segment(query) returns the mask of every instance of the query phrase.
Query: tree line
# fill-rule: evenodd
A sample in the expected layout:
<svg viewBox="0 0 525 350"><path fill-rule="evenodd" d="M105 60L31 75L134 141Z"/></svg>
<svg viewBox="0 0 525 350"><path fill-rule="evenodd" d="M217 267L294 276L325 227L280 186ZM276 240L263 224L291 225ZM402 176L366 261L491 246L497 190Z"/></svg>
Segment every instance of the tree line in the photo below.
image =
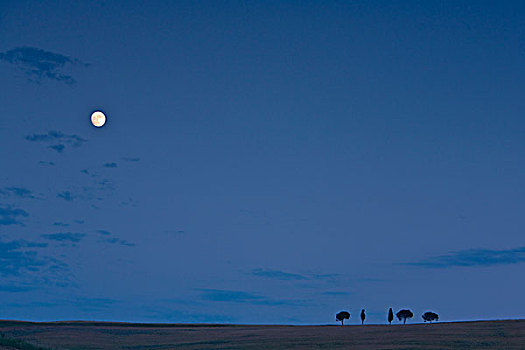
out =
<svg viewBox="0 0 525 350"><path fill-rule="evenodd" d="M399 321L403 320L403 324L406 324L407 319L411 319L414 315L412 311L408 309L403 309L395 313ZM421 316L424 322L428 322L432 323L434 321L439 321L439 315L431 311L427 311ZM342 311L336 314L336 321L341 323L341 325L344 325L344 320L350 319L351 314L347 311ZM391 307L388 312L387 320L390 325L394 319L394 313ZM363 326L366 318L365 309L362 309L361 311L360 318Z"/></svg>

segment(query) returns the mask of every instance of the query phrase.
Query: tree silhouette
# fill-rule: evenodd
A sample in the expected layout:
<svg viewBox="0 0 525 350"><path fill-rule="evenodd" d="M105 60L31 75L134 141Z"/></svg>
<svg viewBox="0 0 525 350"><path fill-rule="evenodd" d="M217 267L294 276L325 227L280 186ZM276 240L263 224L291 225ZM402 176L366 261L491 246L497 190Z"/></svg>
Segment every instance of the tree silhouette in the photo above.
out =
<svg viewBox="0 0 525 350"><path fill-rule="evenodd" d="M365 313L365 309L362 309L360 316L362 323L363 326L364 324L364 322L366 317Z"/></svg>
<svg viewBox="0 0 525 350"><path fill-rule="evenodd" d="M393 321L394 317L392 308L390 308L389 310L388 317L388 321L390 325L392 321Z"/></svg>
<svg viewBox="0 0 525 350"><path fill-rule="evenodd" d="M413 313L409 310L405 309L401 310L396 314L400 322L402 318L403 320L403 324L406 324L406 320L413 317Z"/></svg>
<svg viewBox="0 0 525 350"><path fill-rule="evenodd" d="M340 321L343 326L344 324L344 320L346 319L350 319L350 313L346 311L340 311L336 316L336 321Z"/></svg>
<svg viewBox="0 0 525 350"><path fill-rule="evenodd" d="M439 318L438 314L437 314L433 312L428 311L423 314L422 317L424 321L425 322L429 321L428 322L432 323L432 321L436 321L440 319Z"/></svg>

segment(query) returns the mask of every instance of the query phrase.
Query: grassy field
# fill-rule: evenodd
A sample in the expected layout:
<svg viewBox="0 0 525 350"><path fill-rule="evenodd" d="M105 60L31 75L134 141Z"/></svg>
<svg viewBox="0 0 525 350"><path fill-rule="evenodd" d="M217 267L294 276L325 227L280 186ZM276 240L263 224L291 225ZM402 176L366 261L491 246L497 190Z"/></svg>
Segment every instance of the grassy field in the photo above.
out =
<svg viewBox="0 0 525 350"><path fill-rule="evenodd" d="M265 326L221 325L147 324L136 324L93 322L65 322L37 323L10 321L0 321L0 349L16 349L35 350L60 349L81 350L94 349L161 350L176 349L335 349L339 348L354 349L525 349L525 320L508 320L504 321L487 321L404 325L334 326Z"/></svg>

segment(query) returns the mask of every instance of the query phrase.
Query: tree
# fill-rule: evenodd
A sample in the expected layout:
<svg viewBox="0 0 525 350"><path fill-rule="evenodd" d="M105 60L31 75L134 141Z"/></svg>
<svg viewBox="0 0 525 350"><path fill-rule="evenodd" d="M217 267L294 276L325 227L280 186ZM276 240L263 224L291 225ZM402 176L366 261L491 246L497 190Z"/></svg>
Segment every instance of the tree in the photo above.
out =
<svg viewBox="0 0 525 350"><path fill-rule="evenodd" d="M438 321L439 319L439 315L433 312L429 311L423 314L422 317L424 321L425 322L429 321L428 322L432 323L432 321Z"/></svg>
<svg viewBox="0 0 525 350"><path fill-rule="evenodd" d="M388 317L388 321L390 325L392 321L393 321L394 317L392 308L390 308L389 310Z"/></svg>
<svg viewBox="0 0 525 350"><path fill-rule="evenodd" d="M365 309L362 309L360 316L362 323L363 326L364 324L364 322L366 317L365 313Z"/></svg>
<svg viewBox="0 0 525 350"><path fill-rule="evenodd" d="M340 311L336 316L336 321L340 321L343 326L344 324L344 320L346 319L350 319L350 313L346 311Z"/></svg>
<svg viewBox="0 0 525 350"><path fill-rule="evenodd" d="M405 309L401 310L396 314L396 315L400 322L402 318L403 320L403 324L406 324L406 320L413 317L413 313L409 310Z"/></svg>

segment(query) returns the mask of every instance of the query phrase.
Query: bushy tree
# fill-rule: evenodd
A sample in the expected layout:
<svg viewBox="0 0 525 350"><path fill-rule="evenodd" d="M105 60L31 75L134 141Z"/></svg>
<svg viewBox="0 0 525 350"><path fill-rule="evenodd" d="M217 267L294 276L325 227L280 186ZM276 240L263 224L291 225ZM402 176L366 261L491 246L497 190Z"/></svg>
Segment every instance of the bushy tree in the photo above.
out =
<svg viewBox="0 0 525 350"><path fill-rule="evenodd" d="M362 323L362 325L364 325L365 317L366 319L365 309L362 309L360 316Z"/></svg>
<svg viewBox="0 0 525 350"><path fill-rule="evenodd" d="M344 320L346 319L350 319L350 313L346 311L340 311L336 316L336 321L340 321L343 326L344 324Z"/></svg>
<svg viewBox="0 0 525 350"><path fill-rule="evenodd" d="M433 312L429 311L423 314L422 317L424 321L425 322L429 321L428 322L432 323L432 321L438 321L439 319L439 315Z"/></svg>
<svg viewBox="0 0 525 350"><path fill-rule="evenodd" d="M413 317L413 313L410 310L406 309L402 309L404 310L400 310L396 315L400 322L403 318L403 324L406 324L406 320Z"/></svg>
<svg viewBox="0 0 525 350"><path fill-rule="evenodd" d="M391 307L389 310L388 317L388 321L390 325L392 321L393 321L394 317L393 311Z"/></svg>

